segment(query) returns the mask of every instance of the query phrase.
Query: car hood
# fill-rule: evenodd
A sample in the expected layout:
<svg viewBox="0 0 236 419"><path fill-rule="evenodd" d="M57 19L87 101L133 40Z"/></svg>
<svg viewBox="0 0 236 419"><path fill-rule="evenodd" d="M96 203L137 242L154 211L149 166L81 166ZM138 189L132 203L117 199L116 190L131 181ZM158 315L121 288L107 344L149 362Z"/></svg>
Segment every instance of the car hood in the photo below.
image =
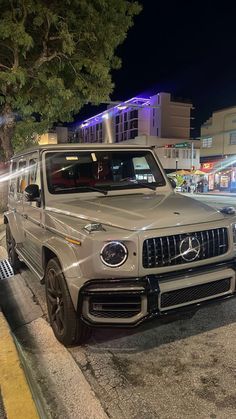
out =
<svg viewBox="0 0 236 419"><path fill-rule="evenodd" d="M50 203L46 208L47 211L55 213L67 215L88 221L92 221L128 230L149 230L153 229L203 223L207 223L224 219L224 215L211 207L196 200L176 193L160 194L154 192L149 194L117 195L100 197L96 197L85 199L73 198L66 201L57 200Z"/></svg>

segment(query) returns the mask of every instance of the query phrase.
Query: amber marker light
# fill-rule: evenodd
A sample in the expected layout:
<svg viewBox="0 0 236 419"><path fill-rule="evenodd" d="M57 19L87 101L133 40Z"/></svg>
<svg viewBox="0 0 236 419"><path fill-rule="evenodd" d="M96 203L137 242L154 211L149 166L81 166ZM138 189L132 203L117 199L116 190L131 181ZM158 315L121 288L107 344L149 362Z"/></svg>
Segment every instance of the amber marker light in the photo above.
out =
<svg viewBox="0 0 236 419"><path fill-rule="evenodd" d="M80 246L81 246L81 242L77 240L75 240L67 237L65 238L69 243L74 244Z"/></svg>

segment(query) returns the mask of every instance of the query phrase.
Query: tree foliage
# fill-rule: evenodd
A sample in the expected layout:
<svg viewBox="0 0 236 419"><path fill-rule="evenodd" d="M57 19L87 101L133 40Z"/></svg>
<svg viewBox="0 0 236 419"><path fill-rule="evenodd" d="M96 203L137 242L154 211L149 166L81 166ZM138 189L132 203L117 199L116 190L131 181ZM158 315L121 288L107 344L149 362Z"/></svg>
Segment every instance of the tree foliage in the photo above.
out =
<svg viewBox="0 0 236 419"><path fill-rule="evenodd" d="M70 121L73 113L77 113L86 102L96 103L109 99L113 86L110 70L119 68L121 63L115 52L117 46L123 42L132 23L134 15L139 13L140 7L136 2L123 0L0 0L0 139L7 158L11 156L13 150L11 141L13 137L19 142L19 138L25 138L28 142L34 132L40 133L45 131L56 121Z"/></svg>

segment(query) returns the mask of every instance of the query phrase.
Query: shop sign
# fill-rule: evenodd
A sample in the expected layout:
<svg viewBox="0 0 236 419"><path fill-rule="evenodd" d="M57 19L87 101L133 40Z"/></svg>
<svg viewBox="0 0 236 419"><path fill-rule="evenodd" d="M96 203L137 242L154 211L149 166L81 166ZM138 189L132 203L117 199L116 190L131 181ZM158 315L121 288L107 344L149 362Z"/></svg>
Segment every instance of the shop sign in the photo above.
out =
<svg viewBox="0 0 236 419"><path fill-rule="evenodd" d="M191 143L187 142L182 142L184 143L178 143L173 146L176 148L191 148Z"/></svg>
<svg viewBox="0 0 236 419"><path fill-rule="evenodd" d="M206 163L202 163L202 169L209 170L213 169L214 164L212 162L208 162Z"/></svg>
<svg viewBox="0 0 236 419"><path fill-rule="evenodd" d="M229 186L229 177L225 175L221 175L223 176L220 176L220 187L223 188L228 188Z"/></svg>

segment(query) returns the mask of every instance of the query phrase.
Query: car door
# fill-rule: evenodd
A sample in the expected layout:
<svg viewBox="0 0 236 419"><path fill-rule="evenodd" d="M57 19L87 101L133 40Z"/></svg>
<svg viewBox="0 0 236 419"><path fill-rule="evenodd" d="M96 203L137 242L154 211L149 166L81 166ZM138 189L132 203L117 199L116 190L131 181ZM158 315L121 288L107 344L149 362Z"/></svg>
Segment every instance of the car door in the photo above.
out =
<svg viewBox="0 0 236 419"><path fill-rule="evenodd" d="M23 204L24 230L24 253L27 258L37 270L41 270L41 247L43 230L42 225L42 206L40 202L28 202L24 195ZM28 156L28 170L27 185L33 184L37 184L41 193L40 165L38 152Z"/></svg>

